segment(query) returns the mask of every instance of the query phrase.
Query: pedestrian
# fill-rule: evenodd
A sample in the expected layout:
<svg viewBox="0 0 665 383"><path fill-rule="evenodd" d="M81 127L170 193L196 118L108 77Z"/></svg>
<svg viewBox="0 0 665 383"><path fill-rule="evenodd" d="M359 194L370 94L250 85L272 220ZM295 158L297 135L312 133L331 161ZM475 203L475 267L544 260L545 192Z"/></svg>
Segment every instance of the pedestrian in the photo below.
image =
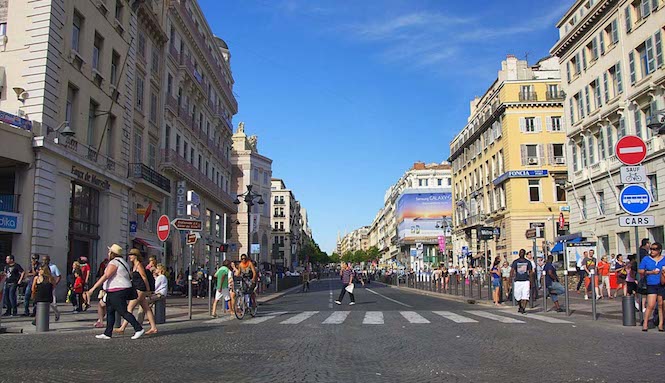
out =
<svg viewBox="0 0 665 383"><path fill-rule="evenodd" d="M152 269L155 280L155 291L151 294L146 297L146 301L149 305L150 309L149 312L152 312L152 308L158 300L165 299L168 293L168 281L166 275L166 267L162 264L158 264L152 268ZM139 311L137 319L139 323L143 323L146 311L147 310L139 309Z"/></svg>
<svg viewBox="0 0 665 383"><path fill-rule="evenodd" d="M228 276L229 289L230 303L229 307L232 314L236 313L235 308L235 302L236 296L235 289L236 287L240 288L241 284L240 272L238 266L238 261L234 261L229 264L230 268Z"/></svg>
<svg viewBox="0 0 665 383"><path fill-rule="evenodd" d="M511 269L510 265L507 260L504 260L503 265L501 269L502 280L503 284L503 297L504 295L506 300L510 300L511 286L511 281L510 277Z"/></svg>
<svg viewBox="0 0 665 383"><path fill-rule="evenodd" d="M635 295L637 289L637 285L636 280L638 267L636 259L635 254L628 254L628 261L625 266L626 272L626 284L624 287L624 296Z"/></svg>
<svg viewBox="0 0 665 383"><path fill-rule="evenodd" d="M153 255L152 254L149 258L149 262L147 266L146 264L145 270L148 271L150 271L154 273L154 269L156 268L157 264L157 260L155 256Z"/></svg>
<svg viewBox="0 0 665 383"><path fill-rule="evenodd" d="M60 282L62 278L59 268L55 264L51 263L51 259L49 255L42 256L42 264L49 267L53 285L52 292L53 297L52 298L51 308L55 315L55 322L59 321L60 317L60 313L57 307L57 303L56 294L57 287Z"/></svg>
<svg viewBox="0 0 665 383"><path fill-rule="evenodd" d="M661 284L661 274L665 274L665 257L661 254L662 246L659 242L655 242L649 246L651 254L642 259L639 266L638 271L641 276L646 279L647 287L647 302L642 331L648 331L648 322L656 307L659 313L658 327L658 331L662 332L665 331L663 327L663 320L664 316L663 309L663 294L665 293Z"/></svg>
<svg viewBox="0 0 665 383"><path fill-rule="evenodd" d="M511 267L511 280L514 279L513 296L519 303L518 313L526 314L526 306L530 297L530 280L533 273L533 267L531 262L525 258L526 252L524 249L520 249L519 254L519 258L514 261Z"/></svg>
<svg viewBox="0 0 665 383"><path fill-rule="evenodd" d="M31 256L31 263L24 279L26 283L24 294L24 313L22 316L26 317L30 316L34 317L36 312L36 301L33 305L32 315L29 310L30 302L31 298L35 298L32 294L32 285L35 279L39 274L40 265L39 261L39 257L36 253Z"/></svg>
<svg viewBox="0 0 665 383"><path fill-rule="evenodd" d="M537 265L532 252L528 251L525 256L527 260L531 263L533 273L530 274L530 287L531 291L530 292L534 297L534 299L538 299L538 284Z"/></svg>
<svg viewBox="0 0 665 383"><path fill-rule="evenodd" d="M74 283L72 287L72 290L76 297L75 301L77 305L73 312L79 313L83 311L83 300L84 284L82 274L82 270L79 268L74 271Z"/></svg>
<svg viewBox="0 0 665 383"><path fill-rule="evenodd" d="M72 305L74 307L73 311L77 313L78 303L77 295L74 289L74 284L76 277L75 275L77 271L81 274L81 267L78 261L73 261L72 266L71 272L68 276L68 285L69 289L68 294L69 301Z"/></svg>
<svg viewBox="0 0 665 383"><path fill-rule="evenodd" d="M586 282L586 272L584 267L584 263L585 261L588 257L588 251L584 251L583 253L583 257L578 259L577 262L576 267L578 275L579 280L576 289L577 293L580 293L580 288L582 284ZM585 294L586 296L586 291Z"/></svg>
<svg viewBox="0 0 665 383"><path fill-rule="evenodd" d="M87 311L90 306L90 296L85 293L90 287L90 280L91 268L88 262L88 258L85 256L79 257L79 262L81 266L82 275L84 288L83 301L83 311Z"/></svg>
<svg viewBox="0 0 665 383"><path fill-rule="evenodd" d="M215 274L216 282L216 287L215 300L212 307L212 316L217 318L217 306L219 301L222 301L222 310L225 315L227 311L224 305L226 301L230 299L229 288L229 266L231 262L228 260L224 260L221 267L219 268Z"/></svg>
<svg viewBox="0 0 665 383"><path fill-rule="evenodd" d="M31 294L34 298L35 304L40 303L52 303L53 293L55 285L55 280L51 273L51 270L48 265L43 264L39 266L37 275L34 279L31 288ZM32 324L35 325L37 321L33 320Z"/></svg>
<svg viewBox="0 0 665 383"><path fill-rule="evenodd" d="M309 290L310 276L310 272L309 272L306 267L304 271L303 269L302 277L303 285L302 290L303 292L307 292Z"/></svg>
<svg viewBox="0 0 665 383"><path fill-rule="evenodd" d="M97 320L94 325L95 328L105 328L104 319L106 315L106 306L107 294L105 290L101 289L99 290L98 297Z"/></svg>
<svg viewBox="0 0 665 383"><path fill-rule="evenodd" d="M501 272L499 269L500 259L498 256L494 261L491 270L492 284L493 298L495 306L500 306L500 299L501 277Z"/></svg>
<svg viewBox="0 0 665 383"><path fill-rule="evenodd" d="M152 285L156 283L150 282L151 276L153 280L152 273L145 270L142 264L143 258L141 253L137 248L132 248L129 253L128 256L131 267L131 280L133 288L137 291L136 298L130 301L126 311L131 313L135 307L139 306L139 313L142 309L147 316L150 324L150 329L144 333L147 335L158 333L154 316L149 304L146 299L150 294ZM124 320L120 328L113 330L116 334L123 334L129 322ZM138 322L142 325L142 320Z"/></svg>
<svg viewBox="0 0 665 383"><path fill-rule="evenodd" d="M354 272L351 266L351 263L344 263L343 268L340 274L342 282L342 288L339 297L335 302L337 305L341 305L345 294L348 292L350 297L351 301L349 305L355 305L355 298L353 293L354 287Z"/></svg>
<svg viewBox="0 0 665 383"><path fill-rule="evenodd" d="M543 269L545 273L545 284L547 292L549 293L555 309L557 312L561 312L565 311L560 307L558 300L558 296L565 293L565 288L560 282L556 273L556 269L553 263L553 257L551 254L547 256L547 260Z"/></svg>
<svg viewBox="0 0 665 383"><path fill-rule="evenodd" d="M626 295L625 290L627 273L626 268L626 264L623 260L622 254L618 254L616 258L615 269L617 284L614 295L615 299L620 291L624 292L624 296Z"/></svg>
<svg viewBox="0 0 665 383"><path fill-rule="evenodd" d="M6 264L4 268L4 273L6 278L3 293L3 304L6 308L6 312L1 316L18 316L18 287L22 282L25 276L25 272L21 265L15 262L15 258L13 254L6 256Z"/></svg>
<svg viewBox="0 0 665 383"><path fill-rule="evenodd" d="M645 257L649 256L651 254L650 250L650 246L651 244L648 238L643 238L641 241L641 245L639 251L639 256L638 261L641 261Z"/></svg>
<svg viewBox="0 0 665 383"><path fill-rule="evenodd" d="M584 266L585 272L587 276L585 282L586 286L585 293L585 300L588 300L588 292L593 290L596 296L596 301L602 298L599 293L597 266L595 255L593 250L588 251L588 257L584 261Z"/></svg>
<svg viewBox="0 0 665 383"><path fill-rule="evenodd" d="M104 333L96 336L97 339L111 339L115 322L115 313L117 312L134 327L135 333L131 339L138 339L146 332L141 325L131 313L127 311L127 301L138 298L136 291L133 287L130 277L129 265L122 257L122 247L114 243L108 250L109 261L102 276L91 289L93 291L100 287L104 284L107 295L107 325Z"/></svg>
<svg viewBox="0 0 665 383"><path fill-rule="evenodd" d="M611 292L610 279L609 275L611 264L607 260L607 256L603 255L600 261L597 266L598 272L600 285L598 290L600 294L601 300L603 296L603 287L606 289L609 299L613 299Z"/></svg>

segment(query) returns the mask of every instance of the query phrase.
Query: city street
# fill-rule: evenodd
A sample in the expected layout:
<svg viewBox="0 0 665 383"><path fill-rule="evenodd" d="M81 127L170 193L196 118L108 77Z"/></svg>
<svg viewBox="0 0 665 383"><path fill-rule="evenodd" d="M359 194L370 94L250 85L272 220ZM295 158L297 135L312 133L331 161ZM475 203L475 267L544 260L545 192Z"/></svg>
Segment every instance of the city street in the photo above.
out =
<svg viewBox="0 0 665 383"><path fill-rule="evenodd" d="M159 334L134 341L129 339L133 331L108 341L94 339L95 330L41 334L6 334L1 336L2 350L0 360L3 370L0 381L71 381L75 376L77 381L224 381L291 382L384 381L407 382L449 381L471 382L538 381L662 381L662 367L665 356L665 335L652 330L645 334L636 327L624 327L616 320L592 321L584 316L567 316L557 313L518 315L515 309L457 302L398 290L374 282L366 288L356 287L356 306L349 306L348 295L341 306L333 304L341 287L337 278L313 282L309 293L295 291L260 306L258 318L239 321L228 317L195 320L162 327ZM646 369L655 374L635 374Z"/></svg>

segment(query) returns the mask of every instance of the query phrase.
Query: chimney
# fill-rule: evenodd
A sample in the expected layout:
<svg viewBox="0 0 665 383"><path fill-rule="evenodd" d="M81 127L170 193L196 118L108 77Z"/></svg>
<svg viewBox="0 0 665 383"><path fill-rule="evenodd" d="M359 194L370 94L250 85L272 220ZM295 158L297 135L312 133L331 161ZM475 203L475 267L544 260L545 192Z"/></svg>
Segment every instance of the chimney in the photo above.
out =
<svg viewBox="0 0 665 383"><path fill-rule="evenodd" d="M413 166L413 169L416 170L424 170L426 169L425 164L424 162L415 162Z"/></svg>

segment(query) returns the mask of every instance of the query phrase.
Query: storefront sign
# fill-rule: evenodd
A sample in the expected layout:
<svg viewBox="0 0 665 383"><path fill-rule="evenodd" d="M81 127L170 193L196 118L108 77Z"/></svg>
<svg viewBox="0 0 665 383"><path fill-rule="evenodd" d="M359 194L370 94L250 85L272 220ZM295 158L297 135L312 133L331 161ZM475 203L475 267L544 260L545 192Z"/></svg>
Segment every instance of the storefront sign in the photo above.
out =
<svg viewBox="0 0 665 383"><path fill-rule="evenodd" d="M0 212L0 232L22 233L22 218L23 220L22 214L16 213L4 212Z"/></svg>
<svg viewBox="0 0 665 383"><path fill-rule="evenodd" d="M490 240L493 238L494 234L494 228L492 227L480 227L479 229L478 236L480 240Z"/></svg>
<svg viewBox="0 0 665 383"><path fill-rule="evenodd" d="M182 181L177 181L176 186L176 215L179 217L185 216L187 213L187 186L185 180L180 180Z"/></svg>
<svg viewBox="0 0 665 383"><path fill-rule="evenodd" d="M80 169L73 165L71 169L71 173L78 179L85 182L93 185L94 186L104 190L110 190L110 183L107 179L103 179L94 174L84 171Z"/></svg>
<svg viewBox="0 0 665 383"><path fill-rule="evenodd" d="M15 126L25 130L32 131L32 121L24 119L15 115L2 111L0 111L0 122Z"/></svg>
<svg viewBox="0 0 665 383"><path fill-rule="evenodd" d="M496 178L493 182L494 185L498 185L510 178L523 178L544 177L548 177L548 170L542 169L538 170L527 170L509 171L503 174Z"/></svg>

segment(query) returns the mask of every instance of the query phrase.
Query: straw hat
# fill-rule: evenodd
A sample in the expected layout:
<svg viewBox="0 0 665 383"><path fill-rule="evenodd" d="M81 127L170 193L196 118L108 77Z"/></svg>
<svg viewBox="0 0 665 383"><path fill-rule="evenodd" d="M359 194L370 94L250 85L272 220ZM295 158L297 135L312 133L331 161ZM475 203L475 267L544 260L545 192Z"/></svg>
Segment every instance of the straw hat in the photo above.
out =
<svg viewBox="0 0 665 383"><path fill-rule="evenodd" d="M141 256L141 252L137 248L133 248L129 251L128 255L130 255Z"/></svg>
<svg viewBox="0 0 665 383"><path fill-rule="evenodd" d="M108 250L113 253L117 255L122 255L122 248L121 246L117 244L113 244L112 246L108 247Z"/></svg>

